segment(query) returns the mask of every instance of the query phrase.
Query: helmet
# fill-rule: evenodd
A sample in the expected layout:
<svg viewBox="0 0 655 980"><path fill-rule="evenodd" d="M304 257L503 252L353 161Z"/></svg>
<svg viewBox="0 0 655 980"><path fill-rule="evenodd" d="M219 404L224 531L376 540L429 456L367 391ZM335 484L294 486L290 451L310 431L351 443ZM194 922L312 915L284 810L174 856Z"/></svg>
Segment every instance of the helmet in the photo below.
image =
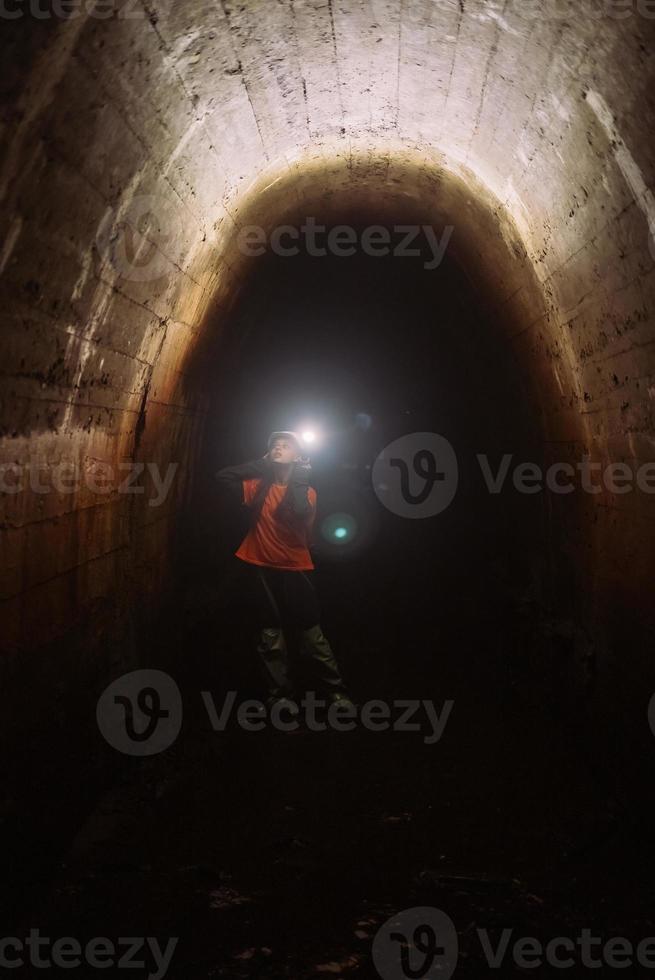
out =
<svg viewBox="0 0 655 980"><path fill-rule="evenodd" d="M304 453L302 440L298 433L293 431L287 430L289 431L274 431L269 435L267 447L270 450L275 439L282 437L295 441L299 453Z"/></svg>

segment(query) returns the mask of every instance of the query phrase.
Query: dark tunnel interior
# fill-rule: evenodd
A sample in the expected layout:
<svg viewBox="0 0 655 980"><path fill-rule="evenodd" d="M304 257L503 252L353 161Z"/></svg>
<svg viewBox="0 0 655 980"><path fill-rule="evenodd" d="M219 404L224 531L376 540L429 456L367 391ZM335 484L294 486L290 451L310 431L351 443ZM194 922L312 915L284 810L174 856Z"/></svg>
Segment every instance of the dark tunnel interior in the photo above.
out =
<svg viewBox="0 0 655 980"><path fill-rule="evenodd" d="M262 456L268 432L294 421L317 426L323 441L311 455L319 499L315 544L326 614L339 649L352 647L350 668L368 693L388 697L409 682L429 691L453 660L453 628L466 620L470 633L467 665L476 648L487 661L483 637L472 639L479 623L533 593L540 576L555 570L538 568L543 530L542 500L510 493L488 494L476 454L486 454L495 473L504 452L525 460L541 450L529 441L538 422L499 340L499 330L453 259L433 269L425 240L421 255L311 255L300 249L293 257L268 253L256 260L229 329L237 350L221 349L215 363L206 365L211 402L204 449L200 455L198 487L179 545L194 576L189 582L192 591L220 581L222 568L235 584L211 592L211 607L246 623L241 606L240 561L227 561L245 532L229 505L217 519L213 472L227 461ZM415 431L441 433L456 449L459 493L445 511L427 522L406 520L384 507L373 490L370 471L378 454L393 441ZM331 515L354 517L343 542L333 536ZM344 214L338 223L355 229L366 227L362 220ZM377 613L394 596L382 619Z"/></svg>
<svg viewBox="0 0 655 980"><path fill-rule="evenodd" d="M0 371L0 738L0 974L134 975L160 979L359 980L534 975L613 975L622 954L611 942L631 944L630 977L655 965L653 804L655 705L653 574L655 208L653 204L653 21L635 0L632 17L583 14L572 3L454 0L103 1L112 12L59 15L55 0L0 5L6 68L0 91L0 300L4 322ZM311 620L287 629L260 619L276 584L309 602ZM284 642L301 716L275 716L273 690ZM304 461L263 463L271 432L300 434ZM336 704L355 713L352 725L299 697L338 692ZM285 525L271 504L286 484L299 509ZM614 466L639 477L627 490L607 479Z"/></svg>

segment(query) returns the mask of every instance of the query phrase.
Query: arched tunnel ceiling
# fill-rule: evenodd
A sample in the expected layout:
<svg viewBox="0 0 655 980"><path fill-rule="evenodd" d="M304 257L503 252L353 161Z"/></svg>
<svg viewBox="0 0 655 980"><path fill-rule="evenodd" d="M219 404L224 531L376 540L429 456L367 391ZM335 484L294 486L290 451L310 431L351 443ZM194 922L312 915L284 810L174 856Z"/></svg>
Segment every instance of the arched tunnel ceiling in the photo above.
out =
<svg viewBox="0 0 655 980"><path fill-rule="evenodd" d="M281 0L150 2L118 2L122 16L12 21L8 26L3 118L4 158L0 174L2 291L7 322L3 406L3 460L12 463L32 456L116 459L148 450L151 458L171 459L189 450L195 415L185 395L184 374L210 310L228 311L243 272L234 241L241 223L257 212L269 228L280 217L270 188L300 186L310 172L327 191L344 195L384 188L394 176L412 174L402 189L440 207L456 231L466 225L453 208L464 186L477 207L495 217L498 230L477 246L480 269L490 283L497 264L519 334L538 326L543 369L574 418L566 432L606 459L652 456L653 186L653 18L618 4L517 0ZM2 594L12 604L15 646L24 641L27 601L56 590L70 594L62 579L75 574L75 602L94 597L117 575L116 556L159 534L145 509L125 540L125 499L100 514L83 496L41 498L20 493L8 501L9 557ZM113 246L120 229L138 224L147 210L156 216L140 248L158 250L156 278L125 275Z"/></svg>

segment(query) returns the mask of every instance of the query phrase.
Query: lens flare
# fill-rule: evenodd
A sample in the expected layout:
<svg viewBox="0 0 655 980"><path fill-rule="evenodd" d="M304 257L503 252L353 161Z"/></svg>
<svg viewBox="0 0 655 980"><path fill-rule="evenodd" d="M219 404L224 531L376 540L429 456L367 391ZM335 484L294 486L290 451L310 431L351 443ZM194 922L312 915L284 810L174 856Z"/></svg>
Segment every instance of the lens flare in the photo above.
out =
<svg viewBox="0 0 655 980"><path fill-rule="evenodd" d="M358 527L357 522L353 515L344 512L328 514L323 520L321 524L321 533L324 540L331 544L342 545L349 544L354 540L357 535Z"/></svg>

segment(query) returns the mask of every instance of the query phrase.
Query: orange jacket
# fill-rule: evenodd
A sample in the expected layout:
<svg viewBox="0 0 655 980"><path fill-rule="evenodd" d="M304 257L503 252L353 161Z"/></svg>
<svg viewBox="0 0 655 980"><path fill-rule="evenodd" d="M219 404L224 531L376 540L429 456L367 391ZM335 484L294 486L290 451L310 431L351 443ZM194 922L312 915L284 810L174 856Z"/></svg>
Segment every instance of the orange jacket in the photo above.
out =
<svg viewBox="0 0 655 980"><path fill-rule="evenodd" d="M253 564L289 570L310 570L314 568L309 548L316 511L317 495L315 489L308 484L308 468L303 466L293 470L288 487L271 482L258 514L253 513L253 523L235 554L240 559ZM215 475L220 485L241 489L240 504L250 510L262 479L272 477L272 464L268 460L260 459L236 466L223 468ZM291 510L287 521L275 511L288 491Z"/></svg>

